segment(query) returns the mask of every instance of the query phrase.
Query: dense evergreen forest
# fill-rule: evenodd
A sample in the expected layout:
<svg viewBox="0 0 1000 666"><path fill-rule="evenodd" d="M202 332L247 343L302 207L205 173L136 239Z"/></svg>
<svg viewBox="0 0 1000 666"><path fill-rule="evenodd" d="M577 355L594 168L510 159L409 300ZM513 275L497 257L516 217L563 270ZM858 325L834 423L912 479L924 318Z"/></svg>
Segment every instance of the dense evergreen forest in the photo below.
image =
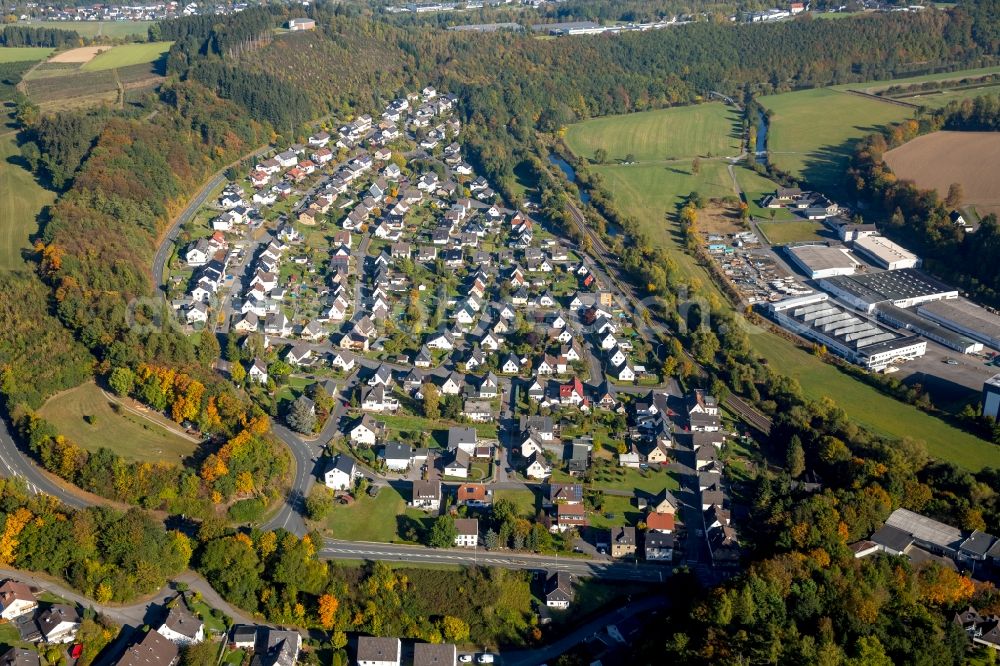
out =
<svg viewBox="0 0 1000 666"><path fill-rule="evenodd" d="M0 46L7 47L49 47L58 48L76 46L83 42L77 32L63 29L6 25L0 32Z"/></svg>

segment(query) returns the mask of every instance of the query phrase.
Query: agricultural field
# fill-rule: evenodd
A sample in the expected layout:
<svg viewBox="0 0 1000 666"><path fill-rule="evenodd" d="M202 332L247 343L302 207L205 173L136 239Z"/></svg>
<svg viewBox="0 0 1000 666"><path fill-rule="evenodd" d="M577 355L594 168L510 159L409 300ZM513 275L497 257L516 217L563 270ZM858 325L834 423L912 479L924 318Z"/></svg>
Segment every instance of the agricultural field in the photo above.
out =
<svg viewBox="0 0 1000 666"><path fill-rule="evenodd" d="M41 61L46 58L52 53L53 49L48 47L0 47L0 63Z"/></svg>
<svg viewBox="0 0 1000 666"><path fill-rule="evenodd" d="M760 98L760 103L771 112L768 139L770 159L779 168L810 187L824 192L836 198L842 194L844 176L854 142L886 124L904 119L913 114L909 108L832 89L814 89Z"/></svg>
<svg viewBox="0 0 1000 666"><path fill-rule="evenodd" d="M1000 466L1000 448L954 427L909 405L896 400L853 378L782 338L753 327L750 336L751 345L755 351L767 360L772 368L798 381L805 396L814 400L829 396L850 415L851 420L879 434L897 438L910 437L924 441L929 454L971 471Z"/></svg>
<svg viewBox="0 0 1000 666"><path fill-rule="evenodd" d="M94 383L89 382L53 396L39 411L40 415L54 425L57 431L92 453L102 447L111 449L123 457L142 462L160 462L177 463L196 449L198 443L176 432L161 415L150 412L141 413L133 411L109 397Z"/></svg>
<svg viewBox="0 0 1000 666"><path fill-rule="evenodd" d="M153 21L89 21L67 22L43 21L19 21L18 25L73 31L86 38L101 37L115 38L144 37L148 34L148 29Z"/></svg>
<svg viewBox="0 0 1000 666"><path fill-rule="evenodd" d="M965 132L939 131L919 137L885 154L885 161L899 178L913 180L919 188L936 190L941 198L945 197L951 183L960 183L964 191L963 204L974 206L978 214L1000 213L1000 184L995 177L1000 164L1000 134L992 132Z"/></svg>
<svg viewBox="0 0 1000 666"><path fill-rule="evenodd" d="M798 220L763 222L758 222L758 226L772 245L782 245L790 243L821 240L830 240L831 235L822 235L826 229L823 224L815 221L798 219Z"/></svg>
<svg viewBox="0 0 1000 666"><path fill-rule="evenodd" d="M153 63L163 57L169 49L173 42L151 42L119 45L103 52L84 64L81 69L87 72L121 68L147 63Z"/></svg>
<svg viewBox="0 0 1000 666"><path fill-rule="evenodd" d="M620 161L631 153L638 162L656 162L677 160L699 156L731 156L741 153L740 119L738 111L719 102L710 103L587 120L569 127L565 139L568 146L577 156L592 159L596 150L603 149L607 151L609 161Z"/></svg>
<svg viewBox="0 0 1000 666"><path fill-rule="evenodd" d="M13 132L0 136L0 227L0 270L16 270L24 267L21 251L30 248L29 237L38 231L38 216L41 210L55 201L55 193L40 186L32 173L18 163L13 162L11 158L19 158L20 152Z"/></svg>
<svg viewBox="0 0 1000 666"><path fill-rule="evenodd" d="M946 72L896 79L832 86L832 89L841 91L850 90L858 90L871 94L875 94L894 86L904 86L921 83L944 81L951 81L984 76L992 74L1000 74L1000 66L986 67Z"/></svg>
<svg viewBox="0 0 1000 666"><path fill-rule="evenodd" d="M104 101L114 102L118 98L120 90L130 91L150 87L162 81L162 77L155 74L150 63L143 63L117 69L110 69L84 72L75 67L67 68L63 65L55 64L50 62L42 65L25 80L26 94L36 103L45 108L69 109Z"/></svg>

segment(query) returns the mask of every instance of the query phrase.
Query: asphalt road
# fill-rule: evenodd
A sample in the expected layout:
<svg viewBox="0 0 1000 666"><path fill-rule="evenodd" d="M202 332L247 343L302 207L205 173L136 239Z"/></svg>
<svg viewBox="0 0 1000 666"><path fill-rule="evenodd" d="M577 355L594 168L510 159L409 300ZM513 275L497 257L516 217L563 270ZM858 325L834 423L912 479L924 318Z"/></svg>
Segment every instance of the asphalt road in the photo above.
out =
<svg viewBox="0 0 1000 666"><path fill-rule="evenodd" d="M579 558L543 556L525 554L463 549L436 549L420 546L346 541L327 539L318 554L325 559L375 560L422 564L439 564L487 566L521 570L543 570L551 572L560 571L582 576L591 576L611 580L657 582L663 582L671 576L671 567L650 564L584 560Z"/></svg>
<svg viewBox="0 0 1000 666"><path fill-rule="evenodd" d="M19 450L8 429L8 422L0 417L0 475L21 478L27 483L29 490L36 493L44 493L57 498L65 504L76 509L84 508L92 504L64 488L33 463L26 454Z"/></svg>

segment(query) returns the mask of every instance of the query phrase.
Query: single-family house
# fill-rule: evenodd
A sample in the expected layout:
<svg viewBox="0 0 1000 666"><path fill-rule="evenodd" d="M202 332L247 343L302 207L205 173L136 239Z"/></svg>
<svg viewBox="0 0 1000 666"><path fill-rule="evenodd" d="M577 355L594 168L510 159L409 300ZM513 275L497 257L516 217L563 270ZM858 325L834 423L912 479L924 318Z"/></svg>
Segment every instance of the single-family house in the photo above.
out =
<svg viewBox="0 0 1000 666"><path fill-rule="evenodd" d="M205 637L204 622L193 614L188 608L183 596L177 596L170 607L167 616L161 625L156 631L166 639L178 645L185 646L202 642Z"/></svg>
<svg viewBox="0 0 1000 666"><path fill-rule="evenodd" d="M478 547L479 529L478 519L472 518L460 518L455 520L456 535L454 543L455 547L470 548Z"/></svg>
<svg viewBox="0 0 1000 666"><path fill-rule="evenodd" d="M426 509L437 511L440 507L441 497L441 483L438 481L429 481L419 480L412 483L412 494L410 503L410 507Z"/></svg>

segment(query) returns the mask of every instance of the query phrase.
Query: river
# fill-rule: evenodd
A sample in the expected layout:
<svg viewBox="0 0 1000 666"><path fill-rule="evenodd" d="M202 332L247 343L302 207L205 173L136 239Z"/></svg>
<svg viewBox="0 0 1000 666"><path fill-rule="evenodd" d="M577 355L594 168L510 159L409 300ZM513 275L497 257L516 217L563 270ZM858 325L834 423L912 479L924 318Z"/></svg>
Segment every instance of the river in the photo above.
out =
<svg viewBox="0 0 1000 666"><path fill-rule="evenodd" d="M758 119L755 152L755 158L757 163L762 164L767 164L767 140L769 125L767 117L763 112L758 112Z"/></svg>
<svg viewBox="0 0 1000 666"><path fill-rule="evenodd" d="M549 154L549 161L561 169L571 183L576 183L576 176L575 171L571 165L565 160L555 154ZM590 194L585 189L577 187L580 201L585 204L589 203L590 199Z"/></svg>

